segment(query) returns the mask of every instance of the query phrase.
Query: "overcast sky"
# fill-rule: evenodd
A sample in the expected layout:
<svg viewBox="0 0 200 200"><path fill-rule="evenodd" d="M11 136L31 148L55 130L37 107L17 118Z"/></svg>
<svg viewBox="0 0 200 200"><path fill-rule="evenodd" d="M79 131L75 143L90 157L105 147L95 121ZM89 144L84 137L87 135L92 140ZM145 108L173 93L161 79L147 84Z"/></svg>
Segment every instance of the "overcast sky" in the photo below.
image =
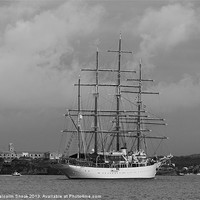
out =
<svg viewBox="0 0 200 200"><path fill-rule="evenodd" d="M57 151L61 137L60 131L64 126L64 120L63 115L70 104L73 89L72 85L78 76L80 68L91 65L95 62L95 55L96 45L99 45L100 53L112 48L116 48L120 33L122 33L123 47L134 52L134 63L141 57L150 77L155 79L154 87L161 92L159 96L159 106L156 100L150 104L157 112L159 107L168 124L165 131L169 138L167 149L174 155L186 155L200 152L200 40L200 1L152 0L131 0L127 1L109 0L74 1L54 0L0 0L0 137L0 150L7 150L8 143L13 142L16 150L43 151Z"/></svg>

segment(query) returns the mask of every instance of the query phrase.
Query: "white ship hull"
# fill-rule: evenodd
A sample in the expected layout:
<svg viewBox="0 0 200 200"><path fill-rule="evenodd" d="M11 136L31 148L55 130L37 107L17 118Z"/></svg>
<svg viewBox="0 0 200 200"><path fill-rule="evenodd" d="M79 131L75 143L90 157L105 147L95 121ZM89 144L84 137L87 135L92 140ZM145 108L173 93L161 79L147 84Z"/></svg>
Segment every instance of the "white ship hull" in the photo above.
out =
<svg viewBox="0 0 200 200"><path fill-rule="evenodd" d="M62 172L66 176L71 179L137 179L154 178L156 174L156 169L159 163L155 163L155 164L148 166L135 167L117 168L107 168L93 167L89 167L79 166L68 164L58 164L57 166Z"/></svg>

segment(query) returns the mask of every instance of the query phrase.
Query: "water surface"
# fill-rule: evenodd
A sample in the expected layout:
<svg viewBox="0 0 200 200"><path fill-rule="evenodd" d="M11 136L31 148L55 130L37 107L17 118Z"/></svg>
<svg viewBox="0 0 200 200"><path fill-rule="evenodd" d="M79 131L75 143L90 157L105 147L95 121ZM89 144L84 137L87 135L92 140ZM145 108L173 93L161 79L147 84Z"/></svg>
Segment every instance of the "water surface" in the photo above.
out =
<svg viewBox="0 0 200 200"><path fill-rule="evenodd" d="M176 176L158 176L154 179L146 180L141 179L137 180L133 179L127 180L92 180L88 179L84 180L83 179L77 180L70 180L65 177L61 175L57 176L40 175L26 175L19 177L8 176L0 175L0 199L96 199L131 200L152 200L150 199L159 200L159 199L166 200L179 200L177 199L186 200L200 200L200 176L196 175Z"/></svg>

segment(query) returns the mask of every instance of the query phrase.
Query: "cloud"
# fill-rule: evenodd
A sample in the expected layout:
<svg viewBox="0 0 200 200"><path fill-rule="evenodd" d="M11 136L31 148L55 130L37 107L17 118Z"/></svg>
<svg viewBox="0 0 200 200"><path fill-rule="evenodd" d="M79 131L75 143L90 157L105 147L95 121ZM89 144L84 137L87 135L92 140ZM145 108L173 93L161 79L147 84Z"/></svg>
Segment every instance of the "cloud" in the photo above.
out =
<svg viewBox="0 0 200 200"><path fill-rule="evenodd" d="M139 51L136 55L136 59L142 58L142 62L144 63L144 71L148 73L150 72L148 71L156 68L151 58L155 56L155 59L160 60L159 56L160 52L162 52L168 55L176 49L177 50L180 45L187 42L199 37L200 32L199 9L195 7L190 3L185 2L183 3L173 3L157 8L148 8L142 16L138 17L137 30L133 35L138 36L142 39L139 44ZM144 100L147 100L148 104L156 110L160 109L169 112L175 111L180 108L183 109L189 108L193 108L200 105L200 81L199 77L193 77L189 74L185 74L182 79L172 83L161 82L156 86L148 90L159 91L160 93L159 97L144 96ZM174 60L174 65L181 61ZM179 69L179 73L182 74L184 69L183 70ZM134 27L132 26L130 21L129 27ZM134 24L137 19L133 19ZM177 70L174 66L173 70L176 71Z"/></svg>
<svg viewBox="0 0 200 200"><path fill-rule="evenodd" d="M19 3L17 11L13 10L17 2L1 7L1 11L6 15L13 17L4 18L6 23L0 19L0 24L2 28L0 36L0 99L1 108L6 108L11 106L23 108L24 107L49 106L66 106L66 99L70 97L71 88L74 77L77 71L80 67L79 61L74 55L75 48L74 44L78 40L89 37L98 27L104 10L100 5L90 6L86 3L81 1L63 1L56 6L49 7L39 4L23 4L23 6ZM27 10L32 12L28 14ZM9 11L7 15L6 11Z"/></svg>
<svg viewBox="0 0 200 200"><path fill-rule="evenodd" d="M199 33L199 28L198 11L195 10L191 4L182 4L177 3L175 4L165 5L158 10L149 8L146 11L139 21L137 34L139 34L142 39L140 46L140 56L149 58L160 51L166 51L171 50L178 45L190 39Z"/></svg>
<svg viewBox="0 0 200 200"><path fill-rule="evenodd" d="M156 86L148 90L159 91L159 97L145 97L145 98L154 109L158 108L166 112L173 112L179 109L194 108L200 105L200 78L199 76L195 77L193 77L187 74L185 74L183 78L179 81L177 83L173 83L167 84L163 82L160 83Z"/></svg>

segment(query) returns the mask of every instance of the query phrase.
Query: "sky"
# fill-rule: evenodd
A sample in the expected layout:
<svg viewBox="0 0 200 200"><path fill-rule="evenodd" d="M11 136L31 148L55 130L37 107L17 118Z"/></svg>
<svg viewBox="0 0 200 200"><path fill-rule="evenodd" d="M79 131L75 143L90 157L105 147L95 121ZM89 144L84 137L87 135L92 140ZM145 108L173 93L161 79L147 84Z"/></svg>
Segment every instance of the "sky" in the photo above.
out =
<svg viewBox="0 0 200 200"><path fill-rule="evenodd" d="M76 81L82 67L95 65L95 49L98 46L101 55L111 48L116 48L120 33L122 34L122 47L133 52L134 58L128 68L134 67L141 57L146 73L155 80L152 89L160 91L159 102L146 98L154 111L162 113L168 125L165 131L169 138L167 146L168 151L174 155L187 155L200 153L199 143L200 139L200 37L200 1L156 0L86 0L82 1L76 0L71 1L63 0L0 0L0 138L0 150L8 150L8 143L13 143L16 151L57 151L59 147L61 136L60 130L65 126L65 120L63 116L73 100L72 95L74 90L73 85ZM108 64L106 56L102 64Z"/></svg>

